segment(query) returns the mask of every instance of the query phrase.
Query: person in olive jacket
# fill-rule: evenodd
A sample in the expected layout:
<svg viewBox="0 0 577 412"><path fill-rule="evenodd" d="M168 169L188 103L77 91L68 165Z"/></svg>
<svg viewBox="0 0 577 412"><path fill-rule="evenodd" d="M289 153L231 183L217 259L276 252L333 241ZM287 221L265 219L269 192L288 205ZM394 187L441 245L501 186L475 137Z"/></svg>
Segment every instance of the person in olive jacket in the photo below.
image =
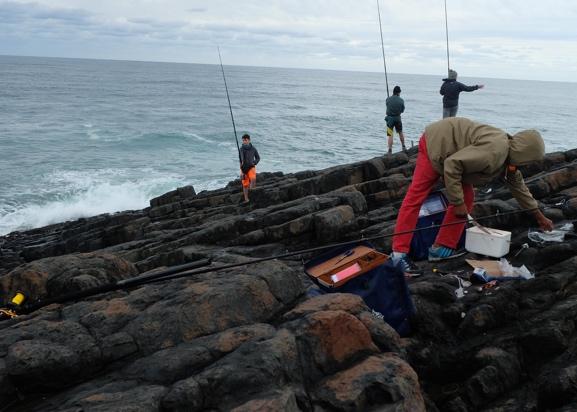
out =
<svg viewBox="0 0 577 412"><path fill-rule="evenodd" d="M414 274L421 272L410 260L407 255L411 244L412 232L416 226L421 206L437 181L443 178L449 203L443 222L433 245L429 250L429 261L438 261L457 257L465 253L456 249L465 226L463 219L472 211L474 204L474 195L473 186L483 185L497 178L501 178L521 207L532 214L542 230L552 231L552 222L539 210L538 205L524 182L522 174L516 167L542 160L546 151L541 135L536 130L524 130L512 136L493 126L477 123L465 118L456 117L440 120L427 126L420 140L417 160L411 183L400 208L395 227L395 233L404 233L393 237L391 258L395 264L400 264L405 273ZM463 221L459 224L451 224L459 221Z"/></svg>
<svg viewBox="0 0 577 412"><path fill-rule="evenodd" d="M393 136L393 128L397 131L402 145L402 150L406 151L401 115L405 111L404 100L400 97L401 89L398 85L393 88L393 95L386 99L386 115L385 119L387 128L388 146L388 154L392 154Z"/></svg>
<svg viewBox="0 0 577 412"><path fill-rule="evenodd" d="M443 95L443 118L454 117L457 115L458 107L459 95L462 91L469 92L484 88L484 85L467 86L457 81L457 72L453 70L449 69L448 78L443 79L443 83L440 89L440 94Z"/></svg>

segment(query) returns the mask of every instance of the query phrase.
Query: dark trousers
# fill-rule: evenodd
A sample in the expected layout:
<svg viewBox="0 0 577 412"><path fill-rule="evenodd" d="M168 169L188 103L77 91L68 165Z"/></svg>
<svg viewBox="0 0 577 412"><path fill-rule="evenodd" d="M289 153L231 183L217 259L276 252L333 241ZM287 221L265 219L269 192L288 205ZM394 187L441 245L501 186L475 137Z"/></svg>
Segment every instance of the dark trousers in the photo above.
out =
<svg viewBox="0 0 577 412"><path fill-rule="evenodd" d="M445 108L444 106L443 111L443 118L452 117L456 117L458 109L458 104L457 106Z"/></svg>

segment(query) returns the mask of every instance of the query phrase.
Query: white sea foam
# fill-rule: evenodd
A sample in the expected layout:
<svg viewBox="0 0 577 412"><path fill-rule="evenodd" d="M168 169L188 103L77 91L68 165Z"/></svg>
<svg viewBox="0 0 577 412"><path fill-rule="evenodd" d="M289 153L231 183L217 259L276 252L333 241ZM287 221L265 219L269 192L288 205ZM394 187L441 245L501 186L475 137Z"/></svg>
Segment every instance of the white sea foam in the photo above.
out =
<svg viewBox="0 0 577 412"><path fill-rule="evenodd" d="M134 180L119 181L122 177L126 177L126 173L122 171L109 170L96 172L92 175L84 172L58 172L45 178L60 187L60 191L49 200L42 203L22 205L14 210L4 213L0 212L0 236L18 230L25 230L44 226L55 223L101 214L127 210L140 209L147 207L151 198L185 184L180 176L164 176Z"/></svg>
<svg viewBox="0 0 577 412"><path fill-rule="evenodd" d="M90 140L101 140L101 136L94 130L90 129L87 131L87 135Z"/></svg>
<svg viewBox="0 0 577 412"><path fill-rule="evenodd" d="M86 130L85 130L87 137L91 140L101 140L101 136L99 135L97 130L94 129L92 124L91 123L87 123L82 126L84 126Z"/></svg>
<svg viewBox="0 0 577 412"><path fill-rule="evenodd" d="M199 135L195 133L189 132L182 132L183 135L192 137L200 141L213 144L215 143L215 141L208 139Z"/></svg>

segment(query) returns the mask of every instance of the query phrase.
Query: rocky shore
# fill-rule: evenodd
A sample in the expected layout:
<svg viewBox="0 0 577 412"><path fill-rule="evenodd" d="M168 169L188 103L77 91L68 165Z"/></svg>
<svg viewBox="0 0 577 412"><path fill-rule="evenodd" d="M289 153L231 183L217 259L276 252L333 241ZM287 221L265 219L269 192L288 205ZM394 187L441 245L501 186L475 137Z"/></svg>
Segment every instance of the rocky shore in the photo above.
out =
<svg viewBox="0 0 577 412"><path fill-rule="evenodd" d="M428 263L425 276L407 280L416 310L410 337L400 337L390 326L374 317L358 295L336 294L307 298L307 290L315 287L303 272L303 263L311 254L221 270L114 291L62 304L52 304L28 314L0 322L0 411L370 411L577 411L577 241L570 235L564 242L538 247L532 245L514 258L514 265L524 264L537 274L534 280L502 282L498 287L481 291L472 285L463 298L456 297L457 279L432 272ZM16 291L23 291L34 302L127 279L152 270L211 258L214 267L350 240L390 234L414 166L416 150L317 171L306 171L293 174L261 173L249 205L242 205L239 180L222 189L198 193L191 186L183 187L152 200L145 210L103 215L0 237L0 297L5 302ZM542 163L523 168L527 185L556 224L577 218L577 149L548 155ZM535 224L529 214L518 213L482 221L487 226L513 231L511 251L516 252L527 239L527 229ZM496 186L488 193L478 192L474 216L485 216L517 209L507 189ZM462 258L442 266L445 271L470 270ZM390 252L390 236L372 242L379 250Z"/></svg>

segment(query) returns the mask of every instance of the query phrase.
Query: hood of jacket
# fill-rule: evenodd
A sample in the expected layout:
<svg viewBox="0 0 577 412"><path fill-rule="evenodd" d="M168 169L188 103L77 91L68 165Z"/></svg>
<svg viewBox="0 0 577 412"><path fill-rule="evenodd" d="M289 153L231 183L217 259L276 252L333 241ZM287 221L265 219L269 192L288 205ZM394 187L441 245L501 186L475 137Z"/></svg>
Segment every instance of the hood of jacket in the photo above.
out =
<svg viewBox="0 0 577 412"><path fill-rule="evenodd" d="M535 130L524 130L517 133L509 139L509 161L512 165L521 166L533 162L542 160L545 154L545 145L540 133Z"/></svg>

